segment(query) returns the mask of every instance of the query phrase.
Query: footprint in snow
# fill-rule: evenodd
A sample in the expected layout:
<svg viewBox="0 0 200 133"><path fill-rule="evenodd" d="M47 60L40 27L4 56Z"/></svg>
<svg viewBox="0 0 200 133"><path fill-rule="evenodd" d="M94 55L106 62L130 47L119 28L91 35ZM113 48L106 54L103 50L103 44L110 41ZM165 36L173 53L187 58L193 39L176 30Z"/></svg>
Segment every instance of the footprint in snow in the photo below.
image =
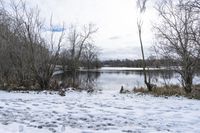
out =
<svg viewBox="0 0 200 133"><path fill-rule="evenodd" d="M23 132L24 128L21 124L19 127L19 132Z"/></svg>

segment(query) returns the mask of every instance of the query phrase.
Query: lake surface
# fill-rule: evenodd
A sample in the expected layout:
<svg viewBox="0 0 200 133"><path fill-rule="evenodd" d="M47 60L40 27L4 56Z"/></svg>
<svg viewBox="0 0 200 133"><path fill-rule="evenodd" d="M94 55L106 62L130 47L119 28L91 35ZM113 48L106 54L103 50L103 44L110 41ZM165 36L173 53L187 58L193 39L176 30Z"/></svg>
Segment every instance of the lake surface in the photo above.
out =
<svg viewBox="0 0 200 133"><path fill-rule="evenodd" d="M120 90L120 89L122 85L127 89L133 89L134 87L138 87L145 86L144 83L144 78L142 70L142 68L128 68L122 67L124 68L114 67L104 67L100 69L93 69L88 71L84 70L80 70L76 75L75 77L73 76L73 78L77 81L82 84L82 87L89 85L94 87L95 88L105 90L114 90ZM160 86L160 85L169 84L180 84L181 78L180 80L180 75L176 73L173 71L168 70L150 69L148 72L151 78L152 83L153 83ZM59 75L60 80L64 82L68 82L72 77L70 74ZM199 84L200 82L200 76L196 75L194 79L194 84Z"/></svg>

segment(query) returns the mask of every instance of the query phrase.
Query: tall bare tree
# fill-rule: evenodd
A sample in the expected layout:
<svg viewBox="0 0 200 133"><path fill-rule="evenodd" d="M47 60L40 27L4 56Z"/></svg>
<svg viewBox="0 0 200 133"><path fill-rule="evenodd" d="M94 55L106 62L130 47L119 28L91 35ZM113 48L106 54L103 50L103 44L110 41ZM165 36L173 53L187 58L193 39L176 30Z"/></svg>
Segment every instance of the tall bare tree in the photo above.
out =
<svg viewBox="0 0 200 133"><path fill-rule="evenodd" d="M148 90L151 91L152 91L153 85L151 83L150 77L149 75L149 80L147 80L147 76L146 67L145 57L143 45L142 34L142 27L143 23L142 16L145 12L146 8L146 4L147 0L138 0L137 2L137 6L139 10L140 16L138 18L137 22L138 32L140 44L142 56L142 64L144 76L144 81L146 85Z"/></svg>

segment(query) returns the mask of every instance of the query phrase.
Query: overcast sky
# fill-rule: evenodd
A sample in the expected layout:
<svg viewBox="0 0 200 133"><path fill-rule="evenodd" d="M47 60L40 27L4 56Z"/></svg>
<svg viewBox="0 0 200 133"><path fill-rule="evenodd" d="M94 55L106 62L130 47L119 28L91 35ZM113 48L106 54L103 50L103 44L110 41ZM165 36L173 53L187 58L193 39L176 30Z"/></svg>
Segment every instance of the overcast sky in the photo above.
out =
<svg viewBox="0 0 200 133"><path fill-rule="evenodd" d="M51 18L51 14L53 14L54 24L57 25L61 25L64 21L68 25L73 24L82 25L86 24L91 23L95 24L99 29L95 37L95 41L97 46L102 49L100 59L123 59L127 58L132 59L141 58L140 48L137 29L137 20L138 12L136 6L136 0L28 0L28 2L34 5L38 5L41 11L41 15L47 19ZM148 51L149 47L153 44L153 39L152 24L155 20L155 12L152 6L153 4L149 2L147 5L147 9L144 17L143 32L143 37L145 50Z"/></svg>

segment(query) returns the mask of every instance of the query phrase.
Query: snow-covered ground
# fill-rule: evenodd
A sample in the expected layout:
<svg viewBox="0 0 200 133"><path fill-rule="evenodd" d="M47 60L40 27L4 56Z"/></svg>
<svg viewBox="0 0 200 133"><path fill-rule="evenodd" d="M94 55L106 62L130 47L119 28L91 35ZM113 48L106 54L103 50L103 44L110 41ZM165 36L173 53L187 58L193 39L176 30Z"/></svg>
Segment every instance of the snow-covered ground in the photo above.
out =
<svg viewBox="0 0 200 133"><path fill-rule="evenodd" d="M118 94L118 92L112 91L103 91L102 93L90 94L83 92L68 92L64 98L56 94L52 95L42 93L38 94L32 93L27 94L17 93L9 93L0 91L0 133L67 133L152 133L158 132L163 133L200 133L200 101L196 100L191 100L180 97L171 97L167 98L161 97L154 97L147 95L125 94Z"/></svg>

